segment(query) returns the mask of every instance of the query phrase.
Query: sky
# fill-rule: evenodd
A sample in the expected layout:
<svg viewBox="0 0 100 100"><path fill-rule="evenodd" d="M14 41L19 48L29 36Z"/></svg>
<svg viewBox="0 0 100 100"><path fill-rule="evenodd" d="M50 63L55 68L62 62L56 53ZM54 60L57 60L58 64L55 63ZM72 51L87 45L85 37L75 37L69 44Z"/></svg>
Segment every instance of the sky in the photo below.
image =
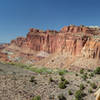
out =
<svg viewBox="0 0 100 100"><path fill-rule="evenodd" d="M26 36L26 35L31 27L45 30L48 29L60 30L63 26L66 26L71 24L80 25L80 24L88 26L95 25L100 26L100 0L0 0L0 42L2 42L7 43L19 36Z"/></svg>

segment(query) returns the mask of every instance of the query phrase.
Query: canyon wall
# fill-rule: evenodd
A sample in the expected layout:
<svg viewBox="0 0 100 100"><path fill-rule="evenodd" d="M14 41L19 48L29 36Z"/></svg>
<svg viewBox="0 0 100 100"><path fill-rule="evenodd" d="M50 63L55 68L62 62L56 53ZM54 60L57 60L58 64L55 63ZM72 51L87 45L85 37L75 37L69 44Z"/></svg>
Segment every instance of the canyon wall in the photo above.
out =
<svg viewBox="0 0 100 100"><path fill-rule="evenodd" d="M16 40L12 40L10 45L15 45L21 48L27 49L27 48L34 51L44 51L50 53L61 52L61 53L65 52L69 53L74 56L80 56L92 58L100 59L100 49L99 32L96 28L91 28L83 26L78 26L70 25L72 26L67 26L63 27L60 31L51 30L47 30L45 31L32 28L30 30L26 37L27 38L21 37L17 38ZM96 33L97 38L96 40L95 35Z"/></svg>

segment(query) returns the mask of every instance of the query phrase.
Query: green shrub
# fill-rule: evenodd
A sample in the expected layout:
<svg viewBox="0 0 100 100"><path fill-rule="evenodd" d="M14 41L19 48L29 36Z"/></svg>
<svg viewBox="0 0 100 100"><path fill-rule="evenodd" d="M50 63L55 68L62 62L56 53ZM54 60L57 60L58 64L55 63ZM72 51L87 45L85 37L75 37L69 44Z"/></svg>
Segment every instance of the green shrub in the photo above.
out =
<svg viewBox="0 0 100 100"><path fill-rule="evenodd" d="M66 88L66 84L65 81L61 81L59 84L59 88L64 89Z"/></svg>
<svg viewBox="0 0 100 100"><path fill-rule="evenodd" d="M68 90L68 94L71 95L73 94L71 90Z"/></svg>
<svg viewBox="0 0 100 100"><path fill-rule="evenodd" d="M83 92L81 90L77 90L75 93L75 100L82 100L83 96Z"/></svg>
<svg viewBox="0 0 100 100"><path fill-rule="evenodd" d="M33 75L30 80L30 82L35 82L35 77Z"/></svg>
<svg viewBox="0 0 100 100"><path fill-rule="evenodd" d="M49 82L53 82L54 81L51 76L49 79Z"/></svg>
<svg viewBox="0 0 100 100"><path fill-rule="evenodd" d="M92 93L93 92L91 88L87 91L90 93Z"/></svg>
<svg viewBox="0 0 100 100"><path fill-rule="evenodd" d="M64 89L66 88L66 84L70 84L69 83L64 77L65 76L61 76L61 80L59 84L59 88Z"/></svg>
<svg viewBox="0 0 100 100"><path fill-rule="evenodd" d="M69 84L68 80L65 79L63 75L61 78L61 81L65 82L65 84Z"/></svg>
<svg viewBox="0 0 100 100"><path fill-rule="evenodd" d="M83 74L84 73L84 69L82 69L84 68L80 69L80 74Z"/></svg>
<svg viewBox="0 0 100 100"><path fill-rule="evenodd" d="M58 97L59 100L67 100L65 96L62 94L61 93Z"/></svg>
<svg viewBox="0 0 100 100"><path fill-rule="evenodd" d="M94 73L93 72L89 74L90 78L93 77L94 77Z"/></svg>
<svg viewBox="0 0 100 100"><path fill-rule="evenodd" d="M69 81L67 80L63 81L66 83L64 84L69 84Z"/></svg>
<svg viewBox="0 0 100 100"><path fill-rule="evenodd" d="M59 74L60 75L64 75L64 73L60 71Z"/></svg>
<svg viewBox="0 0 100 100"><path fill-rule="evenodd" d="M75 75L76 76L78 76L77 72Z"/></svg>
<svg viewBox="0 0 100 100"><path fill-rule="evenodd" d="M94 71L95 74L100 74L100 67L97 67Z"/></svg>
<svg viewBox="0 0 100 100"><path fill-rule="evenodd" d="M83 90L85 88L83 84L80 84L80 90Z"/></svg>
<svg viewBox="0 0 100 100"><path fill-rule="evenodd" d="M98 88L96 87L98 86L94 83L90 83L90 86L94 89Z"/></svg>
<svg viewBox="0 0 100 100"><path fill-rule="evenodd" d="M65 81L65 80L64 76L61 76L61 81Z"/></svg>
<svg viewBox="0 0 100 100"><path fill-rule="evenodd" d="M87 81L87 83L90 83L90 81Z"/></svg>
<svg viewBox="0 0 100 100"><path fill-rule="evenodd" d="M41 100L41 97L40 96L36 96L31 100Z"/></svg>
<svg viewBox="0 0 100 100"><path fill-rule="evenodd" d="M84 81L85 80L88 78L87 73L84 73L82 77Z"/></svg>
<svg viewBox="0 0 100 100"><path fill-rule="evenodd" d="M60 74L61 76L67 73L69 71L65 70L59 70L58 74L59 72L59 76Z"/></svg>
<svg viewBox="0 0 100 100"><path fill-rule="evenodd" d="M91 72L91 70L89 69L86 71Z"/></svg>

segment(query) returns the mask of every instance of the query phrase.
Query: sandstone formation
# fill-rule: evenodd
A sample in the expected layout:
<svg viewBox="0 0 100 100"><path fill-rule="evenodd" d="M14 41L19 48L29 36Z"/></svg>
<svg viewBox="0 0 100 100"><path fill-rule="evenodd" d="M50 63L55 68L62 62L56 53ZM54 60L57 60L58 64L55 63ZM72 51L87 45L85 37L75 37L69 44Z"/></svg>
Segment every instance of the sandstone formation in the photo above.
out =
<svg viewBox="0 0 100 100"><path fill-rule="evenodd" d="M50 53L61 52L66 51L64 52L68 52L73 55L82 55L88 57L96 58L100 58L100 42L95 40L93 32L97 29L94 29L94 30L91 28L83 26L76 26L72 25L70 26L66 26L62 28L59 32L50 30L44 31L32 28L31 28L29 33L27 34L26 38L20 37L15 40L12 40L11 42L11 46L12 44L22 48L30 48L31 50L38 51L44 51Z"/></svg>
<svg viewBox="0 0 100 100"><path fill-rule="evenodd" d="M79 26L71 25L69 26L64 26L60 31L52 30L47 30L45 31L37 29L31 28L26 37L19 37L16 39L11 41L10 45L8 46L7 46L6 50L10 51L11 50L15 52L20 52L20 54L17 54L17 56L18 57L24 54L27 59L36 60L41 60L42 58L38 56L38 57L39 58L35 57L37 52L41 52L41 51L45 52L49 54L60 53L67 53L73 56L73 57L77 57L77 56L86 58L90 58L100 60L100 28L92 28L81 25ZM11 54L10 57L15 57L16 55L12 56Z"/></svg>

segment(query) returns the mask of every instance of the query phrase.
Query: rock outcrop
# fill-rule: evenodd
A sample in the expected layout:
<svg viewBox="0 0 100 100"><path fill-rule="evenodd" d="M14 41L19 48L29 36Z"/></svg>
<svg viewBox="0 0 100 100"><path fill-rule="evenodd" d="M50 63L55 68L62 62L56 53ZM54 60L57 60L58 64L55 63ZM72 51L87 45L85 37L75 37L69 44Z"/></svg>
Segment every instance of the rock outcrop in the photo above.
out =
<svg viewBox="0 0 100 100"><path fill-rule="evenodd" d="M81 26L76 26L72 25L70 26L66 26L61 29L61 32L66 32L75 33L82 32L87 33L91 30L87 27Z"/></svg>
<svg viewBox="0 0 100 100"><path fill-rule="evenodd" d="M10 45L8 46L7 46L6 50L10 51L11 50L12 52L16 52L13 57L11 54L9 58L14 57L18 60L19 56L23 55L23 57L20 57L22 60L25 56L26 58L25 62L26 60L32 58L30 59L34 62L33 60L40 60L45 57L43 57L33 58L38 54L36 53L42 51L42 52L50 54L59 53L65 54L66 53L74 57L82 57L87 59L90 58L100 60L100 28L92 28L81 25L82 26L69 25L71 26L64 26L60 31L52 30L47 30L45 31L37 29L31 28L26 37L19 37L16 39L11 41ZM16 53L19 53L20 51L20 54L18 54ZM17 56L17 58L16 58L16 54Z"/></svg>
<svg viewBox="0 0 100 100"><path fill-rule="evenodd" d="M100 44L99 40L98 42L94 39L92 38L94 38L94 34L93 34L96 29L93 30L93 28L86 27L81 25L82 26L76 26L72 25L70 26L66 26L62 28L59 32L57 31L50 30L44 31L32 28L31 28L29 33L27 34L26 38L20 37L15 40L13 40L11 41L11 45L16 45L21 48L30 48L31 50L38 51L44 51L49 53L62 52L68 52L73 55L75 55L73 56L82 55L88 57L96 58L100 58Z"/></svg>

